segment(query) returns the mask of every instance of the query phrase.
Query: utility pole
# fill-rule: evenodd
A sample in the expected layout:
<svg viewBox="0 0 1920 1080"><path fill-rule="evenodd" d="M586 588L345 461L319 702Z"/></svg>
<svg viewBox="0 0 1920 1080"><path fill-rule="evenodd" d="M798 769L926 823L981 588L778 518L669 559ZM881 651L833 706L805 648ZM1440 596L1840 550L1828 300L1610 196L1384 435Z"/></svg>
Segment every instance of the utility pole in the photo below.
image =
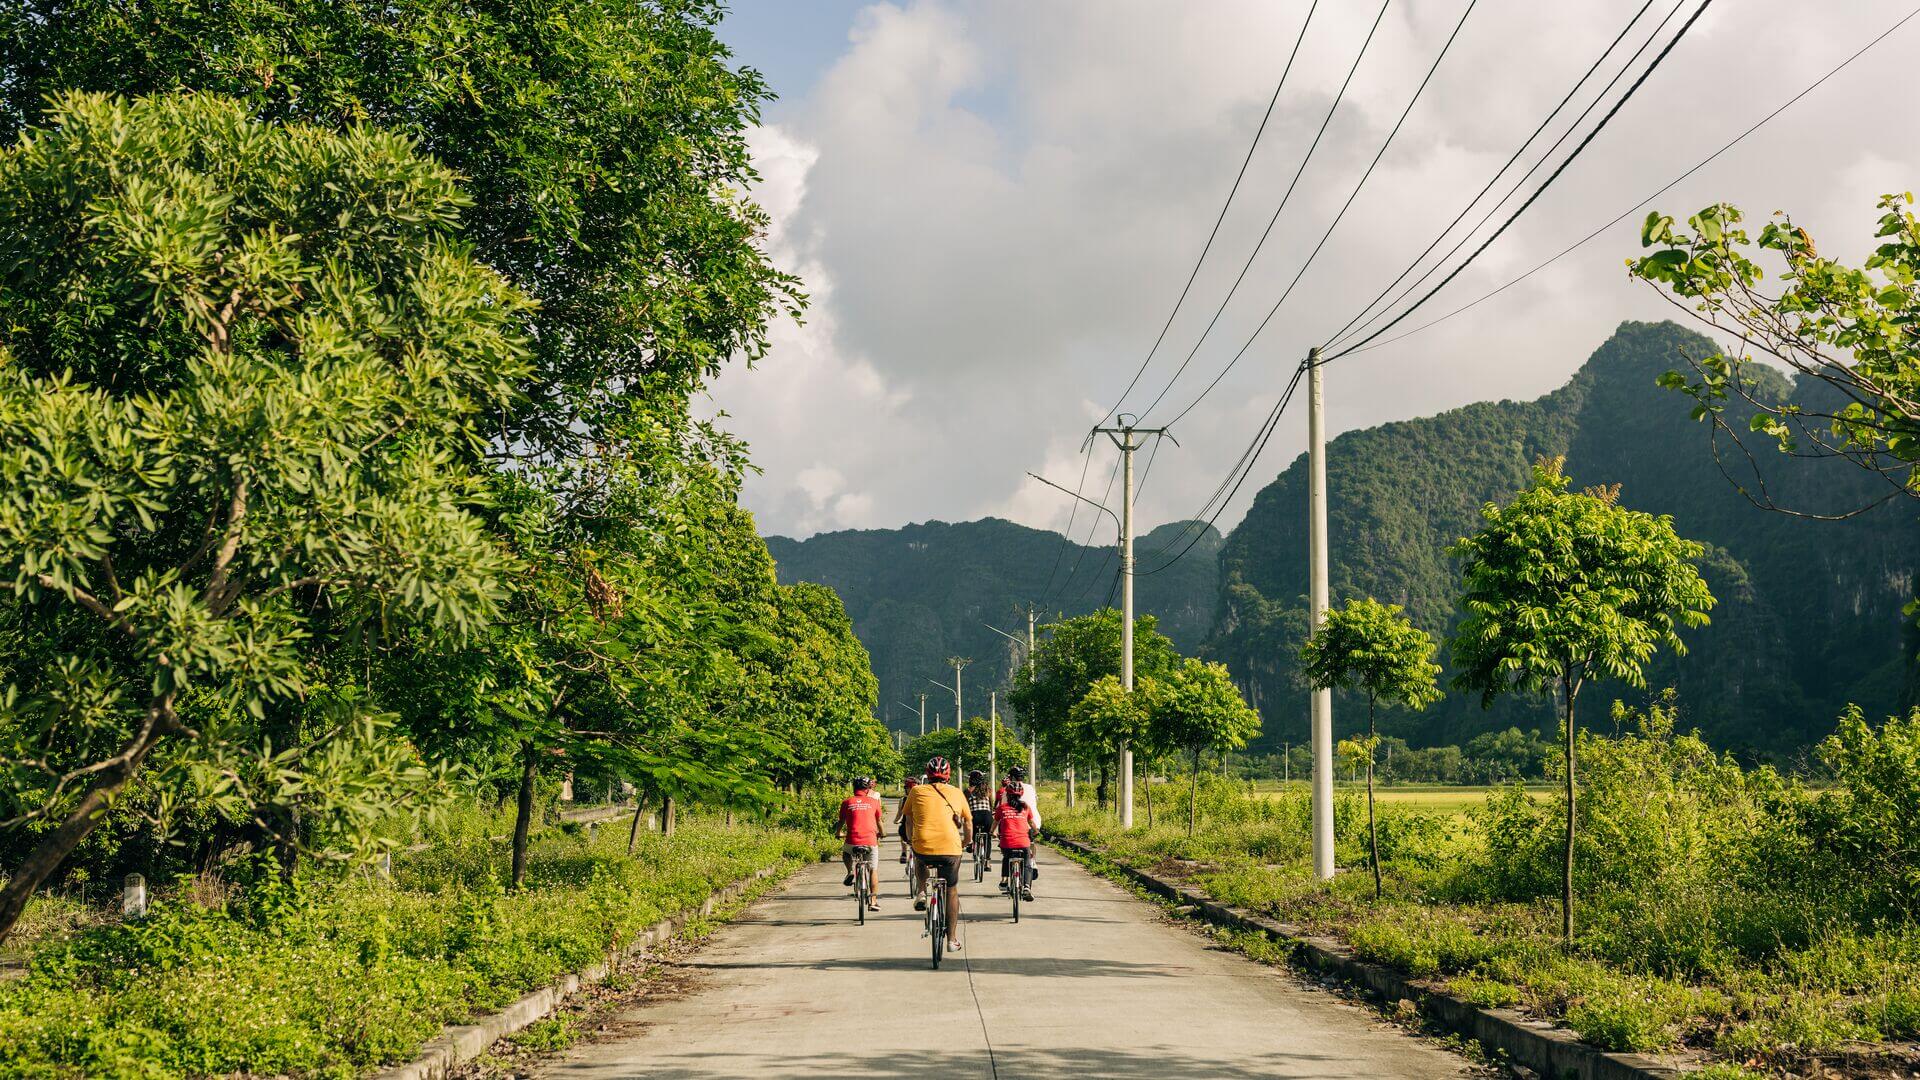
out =
<svg viewBox="0 0 1920 1080"><path fill-rule="evenodd" d="M989 783L988 791L998 791L997 776L997 691L990 691L990 698Z"/></svg>
<svg viewBox="0 0 1920 1080"><path fill-rule="evenodd" d="M926 733L925 722L925 714L926 694L923 692L918 695L919 709L919 720L920 734L923 738Z"/></svg>
<svg viewBox="0 0 1920 1080"><path fill-rule="evenodd" d="M1306 360L1309 386L1308 405L1310 596L1310 636L1317 635L1324 626L1329 600L1329 569L1323 384L1319 347L1312 348ZM1310 690L1311 743L1313 752L1312 809L1312 848L1316 878L1326 882L1335 874L1333 803L1333 754L1331 689Z"/></svg>
<svg viewBox="0 0 1920 1080"><path fill-rule="evenodd" d="M1133 493L1134 486L1133 453L1144 443L1135 436L1165 435L1166 428L1138 428L1132 425L1132 417L1122 414L1118 428L1098 427L1094 431L1107 434L1122 454L1123 487L1122 509L1120 517L1120 571L1122 582L1122 610L1121 623L1122 643L1121 676L1124 690L1131 695L1134 684L1133 656L1134 616ZM1133 758L1131 748L1123 739L1120 745L1119 807L1121 828L1133 828Z"/></svg>
<svg viewBox="0 0 1920 1080"><path fill-rule="evenodd" d="M964 713L962 701L962 669L973 662L969 657L948 657L946 663L955 669L955 682L952 687L956 710L956 729L964 728Z"/></svg>
<svg viewBox="0 0 1920 1080"><path fill-rule="evenodd" d="M1029 721L1028 730L1029 747L1027 777L1026 783L1031 785L1031 789L1037 800L1039 775L1039 737ZM1035 674L1035 614L1031 602L1027 614L1027 658L1030 682Z"/></svg>

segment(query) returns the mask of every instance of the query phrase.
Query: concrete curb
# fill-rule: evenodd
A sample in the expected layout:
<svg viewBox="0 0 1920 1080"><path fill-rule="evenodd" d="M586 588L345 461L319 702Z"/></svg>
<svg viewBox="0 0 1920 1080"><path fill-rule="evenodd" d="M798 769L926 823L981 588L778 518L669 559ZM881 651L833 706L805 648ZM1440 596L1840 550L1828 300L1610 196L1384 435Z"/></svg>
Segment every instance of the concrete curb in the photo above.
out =
<svg viewBox="0 0 1920 1080"><path fill-rule="evenodd" d="M1448 1029L1473 1038L1509 1061L1555 1080L1673 1080L1686 1074L1674 1063L1647 1055L1605 1051L1582 1041L1570 1031L1511 1009L1480 1007L1446 992L1421 985L1397 970L1360 959L1349 947L1331 938L1312 935L1299 928L1217 902L1195 889L1170 882L1112 859L1103 850L1075 840L1050 836L1046 842L1083 856L1099 858L1159 897L1189 908L1212 923L1244 931L1259 932L1290 945L1296 965L1350 983L1389 1003L1410 999L1427 1018Z"/></svg>
<svg viewBox="0 0 1920 1080"><path fill-rule="evenodd" d="M449 1075L454 1068L483 1054L495 1041L520 1030L551 1013L564 999L583 987L600 983L622 962L645 953L654 945L675 937L692 919L710 916L717 907L733 899L761 881L787 872L777 868L766 868L713 892L696 911L676 914L639 933L632 942L615 952L610 961L563 977L550 986L530 992L505 1007L470 1024L444 1026L440 1035L426 1042L412 1061L375 1073L373 1080L439 1080Z"/></svg>

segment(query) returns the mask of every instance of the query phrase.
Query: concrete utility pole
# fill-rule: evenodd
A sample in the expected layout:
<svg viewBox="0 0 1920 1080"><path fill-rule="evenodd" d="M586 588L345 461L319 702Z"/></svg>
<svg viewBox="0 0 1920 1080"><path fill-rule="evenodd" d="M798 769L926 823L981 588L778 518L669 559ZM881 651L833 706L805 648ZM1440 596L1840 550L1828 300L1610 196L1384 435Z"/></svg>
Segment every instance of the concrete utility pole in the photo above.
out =
<svg viewBox="0 0 1920 1080"><path fill-rule="evenodd" d="M1307 360L1309 392L1308 409L1310 593L1310 636L1321 632L1329 605L1329 568L1323 385L1319 347L1311 348ZM1329 881L1335 874L1333 803L1333 754L1331 689L1310 691L1311 738L1313 755L1312 806L1312 848L1316 878Z"/></svg>
<svg viewBox="0 0 1920 1080"><path fill-rule="evenodd" d="M1130 694L1134 684L1133 655L1134 617L1133 494L1134 484L1133 453L1145 443L1135 436L1166 435L1166 428L1136 428L1131 422L1132 418L1122 413L1118 428L1098 427L1094 431L1107 434L1122 454L1123 492L1120 520L1120 569L1122 588L1121 632L1122 636L1121 678L1124 689ZM1133 828L1133 758L1131 748L1124 739L1120 746L1119 806L1121 828Z"/></svg>
<svg viewBox="0 0 1920 1080"><path fill-rule="evenodd" d="M956 728L964 728L964 713L962 697L962 669L972 663L971 658L961 657L949 657L945 662L955 670L955 681L952 688L954 695L956 711Z"/></svg>
<svg viewBox="0 0 1920 1080"><path fill-rule="evenodd" d="M918 695L919 707L919 718L920 734L923 738L926 733L925 722L925 712L926 694L923 692Z"/></svg>
<svg viewBox="0 0 1920 1080"><path fill-rule="evenodd" d="M1031 605L1029 605L1027 635L1025 641L989 623L982 623L986 628L1008 640L1017 648L1025 645L1025 661L1031 679L1033 672L1034 628L1035 616ZM1038 738L1029 722L1027 733L1028 747L1027 782L1034 786L1033 790L1037 793L1038 770Z"/></svg>
<svg viewBox="0 0 1920 1080"><path fill-rule="evenodd" d="M1028 767L1026 783L1031 785L1031 791L1037 800L1040 775L1038 762L1039 756L1039 738L1029 722L1028 738L1029 742ZM1030 681L1035 676L1035 615L1033 607L1030 603L1027 615L1027 650L1026 654Z"/></svg>
<svg viewBox="0 0 1920 1080"><path fill-rule="evenodd" d="M990 691L990 731L989 754L989 792L997 791L997 691Z"/></svg>

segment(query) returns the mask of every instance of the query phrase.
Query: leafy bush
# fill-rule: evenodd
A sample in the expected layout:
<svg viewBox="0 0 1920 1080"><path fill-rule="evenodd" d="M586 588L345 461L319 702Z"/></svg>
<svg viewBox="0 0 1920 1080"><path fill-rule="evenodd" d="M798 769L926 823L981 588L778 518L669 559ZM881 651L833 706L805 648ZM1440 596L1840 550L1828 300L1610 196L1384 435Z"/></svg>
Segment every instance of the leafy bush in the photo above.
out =
<svg viewBox="0 0 1920 1080"><path fill-rule="evenodd" d="M186 1076L233 1073L347 1077L406 1056L447 1022L460 1021L603 958L610 948L670 914L696 907L718 888L762 868L812 859L818 846L813 835L786 828L728 827L693 817L670 839L644 832L631 859L622 830L603 830L594 838L551 830L535 835L526 890L508 894L498 880L505 853L475 816L435 848L395 858L395 883L379 884L360 874L286 882L273 872L253 875L226 905L207 907L183 895L161 898L143 921L87 928L39 944L24 978L0 985L0 1074Z"/></svg>
<svg viewBox="0 0 1920 1080"><path fill-rule="evenodd" d="M1466 814L1383 809L1380 834L1387 898L1376 903L1366 874L1347 872L1322 885L1311 873L1307 792L1258 793L1218 779L1202 785L1202 830L1188 839L1183 823L1121 834L1107 814L1048 808L1049 828L1093 841L1121 861L1187 876L1216 898L1316 932L1341 935L1364 957L1447 982L1455 992L1482 1005L1524 1005L1609 1048L1657 1051L1683 1042L1785 1066L1856 1040L1920 1038L1920 921L1912 907L1920 890L1920 856L1908 839L1920 833L1920 712L1875 728L1850 712L1820 751L1834 789L1813 792L1767 768L1744 769L1694 736L1674 733L1678 706L1669 694L1643 710L1615 707L1622 736L1580 733L1579 894L1588 917L1570 951L1556 937L1563 797L1539 798L1518 786L1496 789ZM1336 805L1337 856L1345 868L1364 865L1363 820L1350 791ZM1728 1066L1725 1077L1752 1075Z"/></svg>

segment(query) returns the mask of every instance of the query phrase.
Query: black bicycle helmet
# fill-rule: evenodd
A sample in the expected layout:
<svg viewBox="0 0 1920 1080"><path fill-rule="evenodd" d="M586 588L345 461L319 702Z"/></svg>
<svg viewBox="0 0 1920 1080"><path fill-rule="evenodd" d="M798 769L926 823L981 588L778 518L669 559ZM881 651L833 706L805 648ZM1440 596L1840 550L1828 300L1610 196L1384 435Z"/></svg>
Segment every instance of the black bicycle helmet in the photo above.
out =
<svg viewBox="0 0 1920 1080"><path fill-rule="evenodd" d="M864 776L856 778L852 782L852 788L855 792L872 789L873 784L873 779Z"/></svg>
<svg viewBox="0 0 1920 1080"><path fill-rule="evenodd" d="M928 760L925 772L929 780L947 780L951 775L952 769L948 761L942 756L937 755Z"/></svg>
<svg viewBox="0 0 1920 1080"><path fill-rule="evenodd" d="M981 770L976 769L969 772L967 778L969 785L979 785L984 783L985 779L985 773Z"/></svg>
<svg viewBox="0 0 1920 1080"><path fill-rule="evenodd" d="M1006 775L1008 780L1023 782L1027 779L1024 767L1016 765L1008 768Z"/></svg>

